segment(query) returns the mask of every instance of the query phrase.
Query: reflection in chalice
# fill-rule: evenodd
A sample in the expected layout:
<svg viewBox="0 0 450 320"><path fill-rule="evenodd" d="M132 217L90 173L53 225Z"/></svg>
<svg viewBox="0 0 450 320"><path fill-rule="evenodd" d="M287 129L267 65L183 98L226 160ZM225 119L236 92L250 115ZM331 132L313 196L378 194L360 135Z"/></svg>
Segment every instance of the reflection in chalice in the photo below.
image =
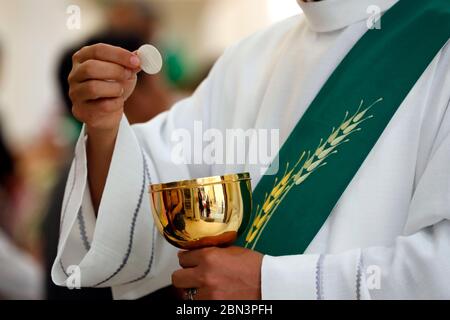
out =
<svg viewBox="0 0 450 320"><path fill-rule="evenodd" d="M251 190L250 177L248 173L227 175L211 177L160 184L150 185L151 200L153 216L158 229L169 242L177 247L188 250L211 246L225 246L234 242L240 232L244 231L249 219L251 211Z"/></svg>

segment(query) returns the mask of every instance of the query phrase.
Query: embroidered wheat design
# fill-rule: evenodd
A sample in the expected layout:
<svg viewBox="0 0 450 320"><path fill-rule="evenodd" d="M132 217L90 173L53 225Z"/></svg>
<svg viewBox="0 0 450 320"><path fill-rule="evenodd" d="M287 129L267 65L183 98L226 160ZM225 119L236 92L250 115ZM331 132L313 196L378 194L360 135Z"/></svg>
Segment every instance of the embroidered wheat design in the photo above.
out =
<svg viewBox="0 0 450 320"><path fill-rule="evenodd" d="M327 164L326 159L332 155L337 153L339 146L350 141L350 135L361 130L360 125L365 121L372 118L374 115L368 115L368 111L375 105L383 100L381 97L365 109L361 110L364 101L362 100L357 110L353 115L349 117L349 111L346 112L344 119L338 127L333 128L331 134L325 139L321 139L317 148L313 151L303 151L300 156L297 162L291 167L289 162L286 163L285 171L280 180L276 176L271 192L265 194L263 205L258 205L256 209L256 214L249 231L246 236L245 243L246 248L250 246L253 250L265 228L280 204L289 192L294 186L298 186L308 179L315 171Z"/></svg>

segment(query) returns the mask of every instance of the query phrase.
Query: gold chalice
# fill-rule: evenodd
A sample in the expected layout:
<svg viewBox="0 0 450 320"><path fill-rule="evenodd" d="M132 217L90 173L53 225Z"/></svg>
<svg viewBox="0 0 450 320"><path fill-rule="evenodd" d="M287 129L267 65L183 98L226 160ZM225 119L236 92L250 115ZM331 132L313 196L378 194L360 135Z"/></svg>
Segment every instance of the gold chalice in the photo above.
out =
<svg viewBox="0 0 450 320"><path fill-rule="evenodd" d="M173 245L179 248L188 250L211 246L226 246L232 244L240 233L244 231L248 223L251 212L252 200L252 195L250 177L249 173L242 173L217 176L159 184L150 185L150 195L154 219L158 229L165 238Z"/></svg>
<svg viewBox="0 0 450 320"><path fill-rule="evenodd" d="M158 229L171 244L179 248L189 250L212 246L226 246L232 244L240 233L244 231L248 223L251 212L252 196L250 177L248 173L217 176L159 184L150 185L150 195L154 220ZM197 288L192 288L185 291L187 299L193 300L197 292Z"/></svg>

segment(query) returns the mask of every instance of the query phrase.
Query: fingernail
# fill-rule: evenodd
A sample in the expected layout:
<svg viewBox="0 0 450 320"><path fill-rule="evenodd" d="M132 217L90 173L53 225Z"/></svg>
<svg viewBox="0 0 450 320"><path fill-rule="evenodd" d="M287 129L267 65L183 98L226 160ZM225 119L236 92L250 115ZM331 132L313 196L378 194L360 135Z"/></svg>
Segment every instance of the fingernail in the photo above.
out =
<svg viewBox="0 0 450 320"><path fill-rule="evenodd" d="M131 70L126 69L125 72L125 79L130 79L132 75L132 74Z"/></svg>
<svg viewBox="0 0 450 320"><path fill-rule="evenodd" d="M131 55L130 62L131 64L136 67L139 66L140 62L139 58L137 56L133 55L132 57Z"/></svg>

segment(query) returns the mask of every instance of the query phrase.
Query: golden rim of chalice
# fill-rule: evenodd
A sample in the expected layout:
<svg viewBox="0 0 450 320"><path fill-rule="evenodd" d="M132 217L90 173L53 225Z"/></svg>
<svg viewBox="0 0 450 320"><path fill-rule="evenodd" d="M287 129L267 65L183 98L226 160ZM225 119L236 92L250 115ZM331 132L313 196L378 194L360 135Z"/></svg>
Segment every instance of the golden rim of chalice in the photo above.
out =
<svg viewBox="0 0 450 320"><path fill-rule="evenodd" d="M238 173L165 183L151 185L149 190L153 216L158 229L167 240L173 245L183 249L193 249L210 246L225 246L233 243L246 226L251 212L252 196L250 177L249 173Z"/></svg>

